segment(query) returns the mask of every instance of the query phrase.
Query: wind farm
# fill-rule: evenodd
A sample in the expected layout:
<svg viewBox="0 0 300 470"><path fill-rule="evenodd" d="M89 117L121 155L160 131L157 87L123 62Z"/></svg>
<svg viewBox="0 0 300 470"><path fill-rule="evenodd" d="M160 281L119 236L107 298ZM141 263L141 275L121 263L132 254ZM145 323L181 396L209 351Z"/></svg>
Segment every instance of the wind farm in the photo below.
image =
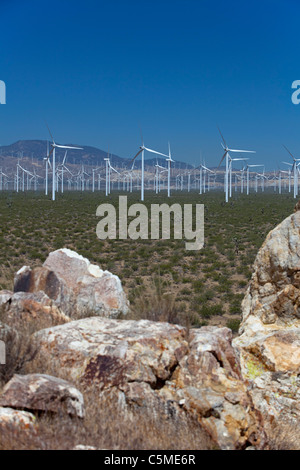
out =
<svg viewBox="0 0 300 470"><path fill-rule="evenodd" d="M266 2L197 2L193 0L130 1L40 2L1 2L0 117L0 450L99 450L102 463L135 466L141 463L202 465L199 450L299 450L300 406L300 143L300 82L296 65L300 7L295 1L292 10L286 1L272 2L272 13Z"/></svg>
<svg viewBox="0 0 300 470"><path fill-rule="evenodd" d="M246 189L247 196L252 191L256 193L272 189L279 195L289 192L297 199L299 187L300 158L296 158L284 144L283 148L293 159L289 162L283 161L277 164L277 168L265 170L265 164L257 161L254 150L229 149L221 133L223 153L218 166L209 165L207 157L205 162L191 164L185 161L185 156L178 158L171 157L171 145L167 143L167 152L154 150L144 145L143 141L137 153L132 157L123 158L109 153L101 158L97 158L96 164L90 163L94 156L90 154L88 162L83 158L72 157L72 162L68 160L68 151L80 151L84 155L84 146L56 144L50 131L51 141L43 141L44 153L31 158L23 151L3 153L0 146L2 169L0 187L0 191L43 191L47 197L51 186L51 197L54 202L56 194L68 191L95 192L104 191L107 198L112 193L140 191L140 201L145 201L146 195L152 191L171 197L171 192L186 191L195 197L194 193L201 195L211 191L223 191L226 204L230 201L234 192L243 194ZM157 157L145 159L145 152ZM200 150L198 159L202 160Z"/></svg>

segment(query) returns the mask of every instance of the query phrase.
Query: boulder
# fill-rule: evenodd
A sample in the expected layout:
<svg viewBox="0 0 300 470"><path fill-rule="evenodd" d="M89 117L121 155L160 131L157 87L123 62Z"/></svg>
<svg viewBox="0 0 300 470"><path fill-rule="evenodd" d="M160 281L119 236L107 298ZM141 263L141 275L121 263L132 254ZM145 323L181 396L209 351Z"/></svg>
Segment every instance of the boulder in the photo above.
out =
<svg viewBox="0 0 300 470"><path fill-rule="evenodd" d="M1 433L6 433L10 431L13 433L26 432L36 432L35 425L36 427L36 421L35 417L32 413L25 411L21 411L10 408L0 407L0 427Z"/></svg>
<svg viewBox="0 0 300 470"><path fill-rule="evenodd" d="M260 415L255 411L246 385L242 379L237 355L232 346L232 332L228 328L208 327L203 327L196 330L192 330L190 336L190 347L189 354L184 356L172 378L169 388L173 393L180 405L191 415L195 414L202 425L221 449L242 449L251 444L259 448L263 446L265 441L264 433L260 426Z"/></svg>
<svg viewBox="0 0 300 470"><path fill-rule="evenodd" d="M43 374L37 374L19 375L15 374L11 380L6 384L0 396L0 406L9 408L58 413L66 413L72 416L76 416L80 418L84 418L84 403L82 394L73 386L68 382L59 378Z"/></svg>
<svg viewBox="0 0 300 470"><path fill-rule="evenodd" d="M71 317L76 318L92 315L98 315L112 318L128 312L129 304L122 287L120 279L108 271L101 270L99 266L90 263L89 260L71 250L63 248L50 253L42 267L32 268L25 266L18 271L14 280L14 291L33 292L43 291L48 297L54 301L55 305L67 315Z"/></svg>
<svg viewBox="0 0 300 470"><path fill-rule="evenodd" d="M254 269L242 306L243 317L238 337L233 342L239 356L243 378L249 384L249 391L255 407L262 414L264 427L270 435L274 426L283 420L287 422L300 419L299 395L300 353L300 212L297 210L269 233L257 255L254 265Z"/></svg>
<svg viewBox="0 0 300 470"><path fill-rule="evenodd" d="M91 317L83 319L72 321L63 325L39 331L34 336L36 346L38 350L31 367L35 368L35 363L53 367L56 375L73 381L78 379L87 384L97 383L100 390L127 382L146 382L153 388L159 387L159 384L167 380L183 355L188 352L188 344L186 338L186 330L182 327L165 323L157 323L146 320L135 321L110 319L98 317Z"/></svg>
<svg viewBox="0 0 300 470"><path fill-rule="evenodd" d="M165 416L169 419L186 423L187 429L192 429L196 420L210 435L216 445L224 449L241 449L251 444L260 447L264 445L264 436L246 386L242 380L237 356L231 344L232 338L230 330L226 328L206 327L188 332L181 326L145 320L136 321L120 320L95 317L75 321L59 326L40 331L34 334L38 352L29 365L32 370L42 364L46 369L51 365L54 369L53 373L67 380L80 380L82 387L97 386L100 399L105 395L116 401L119 406L140 408L154 416Z"/></svg>
<svg viewBox="0 0 300 470"><path fill-rule="evenodd" d="M234 345L239 349L243 373L247 376L248 372L247 363L258 360L262 367L267 370L294 373L300 372L299 335L300 317L300 212L296 211L273 230L269 233L256 258L254 265L254 271L242 304L243 319L241 325L239 337L235 339Z"/></svg>
<svg viewBox="0 0 300 470"><path fill-rule="evenodd" d="M44 292L40 291L34 293L24 292L17 292L13 294L5 304L3 304L3 313L5 318L5 322L9 325L18 326L26 325L27 328L31 325L33 330L41 329L55 325L62 324L70 321L70 318L64 314Z"/></svg>

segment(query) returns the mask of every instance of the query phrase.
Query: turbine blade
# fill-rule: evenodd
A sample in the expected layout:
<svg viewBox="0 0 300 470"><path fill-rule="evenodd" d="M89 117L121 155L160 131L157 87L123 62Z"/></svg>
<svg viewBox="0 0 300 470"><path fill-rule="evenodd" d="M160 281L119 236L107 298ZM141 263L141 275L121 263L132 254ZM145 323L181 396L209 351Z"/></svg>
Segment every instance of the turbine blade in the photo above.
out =
<svg viewBox="0 0 300 470"><path fill-rule="evenodd" d="M283 146L286 150L292 157L295 162L295 157L293 155L284 144Z"/></svg>
<svg viewBox="0 0 300 470"><path fill-rule="evenodd" d="M256 153L256 151L243 150L235 149L229 149L227 150L231 152L244 153Z"/></svg>
<svg viewBox="0 0 300 470"><path fill-rule="evenodd" d="M169 157L168 156L159 152L145 147L144 150L147 150L149 152L160 155L165 157Z"/></svg>
<svg viewBox="0 0 300 470"><path fill-rule="evenodd" d="M53 152L55 147L52 147L52 148L48 156L48 159L50 157Z"/></svg>
<svg viewBox="0 0 300 470"><path fill-rule="evenodd" d="M140 151L139 149L139 152L134 156L130 162L131 164L143 150L142 148Z"/></svg>
<svg viewBox="0 0 300 470"><path fill-rule="evenodd" d="M217 168L218 168L222 165L221 164L225 157L227 153L227 151L226 151L223 156Z"/></svg>
<svg viewBox="0 0 300 470"><path fill-rule="evenodd" d="M142 146L144 146L144 143L142 129L141 125L139 122L139 126L140 134L141 138Z"/></svg>
<svg viewBox="0 0 300 470"><path fill-rule="evenodd" d="M218 129L224 144L227 149L227 145L225 140L223 136L219 127L218 128Z"/></svg>
<svg viewBox="0 0 300 470"><path fill-rule="evenodd" d="M67 154L67 150L66 150L63 160L62 165L64 166Z"/></svg>
<svg viewBox="0 0 300 470"><path fill-rule="evenodd" d="M54 139L51 132L49 127L46 121L45 122L45 123L48 129L50 135L53 143L54 143Z"/></svg>
<svg viewBox="0 0 300 470"><path fill-rule="evenodd" d="M78 147L68 146L56 144L54 145L58 148L69 149L79 149L83 150L83 148Z"/></svg>

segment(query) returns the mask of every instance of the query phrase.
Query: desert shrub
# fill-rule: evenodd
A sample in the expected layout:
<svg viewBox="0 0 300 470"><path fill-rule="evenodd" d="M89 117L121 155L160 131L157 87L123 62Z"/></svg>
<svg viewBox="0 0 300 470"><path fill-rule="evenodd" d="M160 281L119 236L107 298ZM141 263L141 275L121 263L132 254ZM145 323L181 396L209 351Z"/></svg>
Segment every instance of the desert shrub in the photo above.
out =
<svg viewBox="0 0 300 470"><path fill-rule="evenodd" d="M166 290L160 277L154 277L149 285L135 292L135 295L130 297L131 303L131 308L130 313L126 315L126 318L135 319L147 319L153 321L161 321L176 324L182 324L185 326L189 326L189 319L185 309L184 304L176 302L176 295L172 292Z"/></svg>
<svg viewBox="0 0 300 470"><path fill-rule="evenodd" d="M208 319L216 315L223 315L224 312L221 304L216 304L212 305L204 304L200 309L200 314L202 318Z"/></svg>
<svg viewBox="0 0 300 470"><path fill-rule="evenodd" d="M17 437L15 433L0 433L0 450L72 450L78 445L92 446L96 449L117 450L198 450L209 450L215 447L207 435L196 420L189 423L189 424L178 418L148 411L144 408L133 408L121 406L117 399L109 394L99 396L99 391L95 387L90 389L80 388L85 400L86 415L84 419L72 418L65 415L54 415L44 414L38 418L38 433L20 433Z"/></svg>
<svg viewBox="0 0 300 470"><path fill-rule="evenodd" d="M238 319L231 319L227 321L226 326L230 329L235 333L237 333L239 329L240 325L240 320Z"/></svg>

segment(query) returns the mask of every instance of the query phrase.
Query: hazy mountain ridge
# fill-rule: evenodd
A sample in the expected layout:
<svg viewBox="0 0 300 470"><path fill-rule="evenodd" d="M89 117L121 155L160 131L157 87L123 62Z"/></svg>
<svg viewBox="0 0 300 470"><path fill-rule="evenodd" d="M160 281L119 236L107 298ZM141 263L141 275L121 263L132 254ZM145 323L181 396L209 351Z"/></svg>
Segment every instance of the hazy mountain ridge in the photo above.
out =
<svg viewBox="0 0 300 470"><path fill-rule="evenodd" d="M2 163L5 166L6 157L25 158L29 158L33 160L41 160L46 157L47 151L47 140L20 140L12 144L5 146L0 146L0 152ZM81 164L93 166L103 166L104 160L108 155L108 151L103 150L92 146L83 145L75 143L67 143L63 145L66 145L82 147L84 150L68 150L67 161L72 164ZM110 158L111 164L119 167L123 165L128 168L132 168L132 158L134 155L129 158L125 158L114 154L110 154ZM166 167L166 163L164 158L148 158L145 154L145 165L154 166L157 161L159 165ZM182 169L187 168L193 168L192 165L182 162L176 162L173 166ZM56 152L57 161L61 161L63 159L65 151L62 149L57 149ZM134 168L141 168L141 160L139 156L135 161Z"/></svg>

